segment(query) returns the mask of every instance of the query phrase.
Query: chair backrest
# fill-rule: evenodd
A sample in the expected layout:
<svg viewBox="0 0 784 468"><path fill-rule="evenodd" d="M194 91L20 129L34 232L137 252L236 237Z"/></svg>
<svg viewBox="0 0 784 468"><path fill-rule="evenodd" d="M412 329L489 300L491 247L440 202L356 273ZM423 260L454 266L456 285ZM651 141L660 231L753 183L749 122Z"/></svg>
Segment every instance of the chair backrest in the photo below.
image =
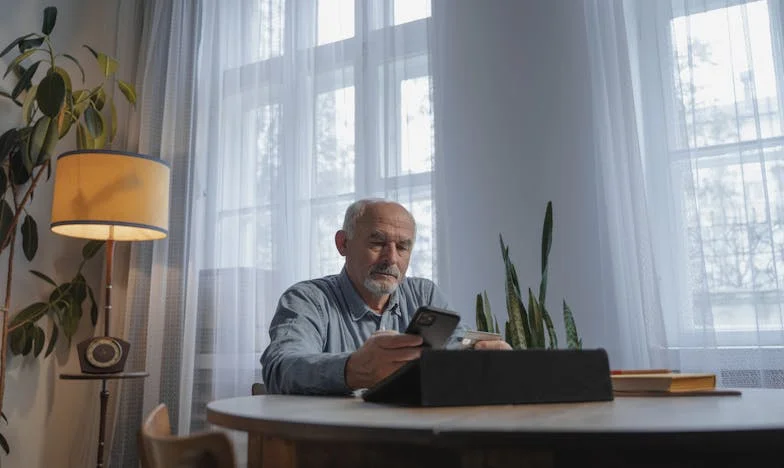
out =
<svg viewBox="0 0 784 468"><path fill-rule="evenodd" d="M195 433L187 436L178 436L172 435L167 407L162 403L152 410L146 418L139 433L139 444L142 466L146 468L168 468L172 467L209 468L236 468L232 443L224 433L216 431Z"/></svg>
<svg viewBox="0 0 784 468"><path fill-rule="evenodd" d="M257 382L252 384L252 388L251 391L252 395L259 395L266 394L266 388L264 384L262 383Z"/></svg>

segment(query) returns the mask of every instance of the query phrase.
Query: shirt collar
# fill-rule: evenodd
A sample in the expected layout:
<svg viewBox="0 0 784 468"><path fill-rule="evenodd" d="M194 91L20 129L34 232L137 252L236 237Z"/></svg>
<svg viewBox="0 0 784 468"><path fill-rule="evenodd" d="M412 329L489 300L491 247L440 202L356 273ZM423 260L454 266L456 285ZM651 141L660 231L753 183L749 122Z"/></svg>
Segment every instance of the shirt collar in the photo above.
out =
<svg viewBox="0 0 784 468"><path fill-rule="evenodd" d="M375 313L364 301L355 288L344 266L338 278L340 290L341 289L349 307L349 312L354 321L358 321L368 313ZM384 311L400 316L401 315L399 303L399 294L400 284L391 295L385 308Z"/></svg>

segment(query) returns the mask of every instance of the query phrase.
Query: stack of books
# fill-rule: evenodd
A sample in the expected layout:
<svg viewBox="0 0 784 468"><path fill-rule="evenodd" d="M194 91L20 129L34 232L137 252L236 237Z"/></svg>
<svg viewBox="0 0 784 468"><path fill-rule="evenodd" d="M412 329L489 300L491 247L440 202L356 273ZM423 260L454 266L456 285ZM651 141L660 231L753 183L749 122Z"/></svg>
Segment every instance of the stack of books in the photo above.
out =
<svg viewBox="0 0 784 468"><path fill-rule="evenodd" d="M716 375L712 373L682 373L664 369L640 369L636 370L611 370L611 378L614 396L690 396L713 395L740 395L740 391L732 389L716 389Z"/></svg>

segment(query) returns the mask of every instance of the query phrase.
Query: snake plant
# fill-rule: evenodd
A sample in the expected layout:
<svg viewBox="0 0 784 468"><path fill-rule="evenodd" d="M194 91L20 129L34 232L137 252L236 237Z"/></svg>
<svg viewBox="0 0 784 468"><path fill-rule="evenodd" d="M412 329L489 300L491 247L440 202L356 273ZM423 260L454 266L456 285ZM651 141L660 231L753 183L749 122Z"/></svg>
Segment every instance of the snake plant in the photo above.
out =
<svg viewBox="0 0 784 468"><path fill-rule="evenodd" d="M505 324L504 331L506 341L515 349L547 348L558 349L558 338L549 312L545 305L548 280L548 259L552 243L553 218L551 200L547 205L543 227L541 251L541 279L537 297L529 287L527 298L522 295L515 267L509 256L509 247L504 242L503 237L499 234L500 245L505 272L505 289L508 320ZM476 296L476 321L478 330L501 333L497 320L492 313L487 293L484 291ZM581 349L583 344L578 334L572 311L563 299L563 317L565 326L567 349Z"/></svg>

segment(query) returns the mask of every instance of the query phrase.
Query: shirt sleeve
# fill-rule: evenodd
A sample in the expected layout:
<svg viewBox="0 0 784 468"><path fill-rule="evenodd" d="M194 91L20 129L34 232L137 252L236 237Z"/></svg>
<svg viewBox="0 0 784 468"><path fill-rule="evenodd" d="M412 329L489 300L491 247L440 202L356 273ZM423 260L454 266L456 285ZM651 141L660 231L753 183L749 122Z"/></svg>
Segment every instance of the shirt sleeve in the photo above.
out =
<svg viewBox="0 0 784 468"><path fill-rule="evenodd" d="M260 358L264 380L268 393L301 394L347 394L351 392L345 382L345 368L350 352L340 353L327 353L323 351L327 329L327 318L309 294L301 288L292 287L283 294L269 328L270 342Z"/></svg>
<svg viewBox="0 0 784 468"><path fill-rule="evenodd" d="M450 337L445 346L446 349L461 349L461 343L467 329L467 328L461 315L461 319L456 328ZM449 310L448 303L445 296L441 290L433 283L432 292L429 304L435 307L441 308Z"/></svg>

